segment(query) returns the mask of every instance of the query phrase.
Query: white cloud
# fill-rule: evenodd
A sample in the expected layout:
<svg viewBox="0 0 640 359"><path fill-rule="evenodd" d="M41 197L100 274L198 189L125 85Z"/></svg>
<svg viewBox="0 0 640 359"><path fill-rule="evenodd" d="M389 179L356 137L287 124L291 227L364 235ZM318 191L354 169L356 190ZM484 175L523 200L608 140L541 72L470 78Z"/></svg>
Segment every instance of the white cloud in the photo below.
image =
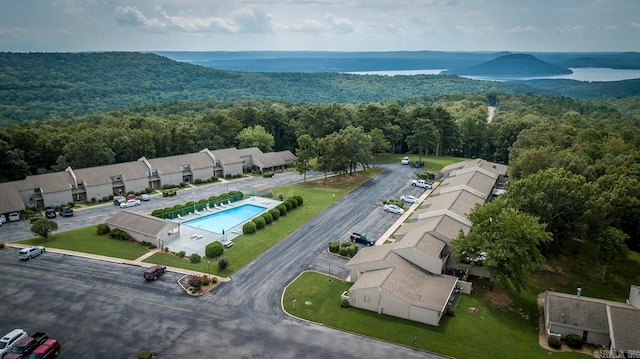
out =
<svg viewBox="0 0 640 359"><path fill-rule="evenodd" d="M633 22L630 24L632 28L636 29L640 29L640 23L634 22Z"/></svg>
<svg viewBox="0 0 640 359"><path fill-rule="evenodd" d="M165 28L165 24L156 18L151 19L147 18L137 7L124 6L126 7L116 7L115 12L115 19L118 25L135 27L139 27L143 28L147 30L161 30Z"/></svg>
<svg viewBox="0 0 640 359"><path fill-rule="evenodd" d="M540 32L540 30L539 29L532 26L518 26L506 30L508 33L513 34L528 34Z"/></svg>
<svg viewBox="0 0 640 359"><path fill-rule="evenodd" d="M330 13L325 16L325 18L333 29L337 32L344 33L353 33L357 32L357 28L349 19L345 18L339 18L334 15Z"/></svg>

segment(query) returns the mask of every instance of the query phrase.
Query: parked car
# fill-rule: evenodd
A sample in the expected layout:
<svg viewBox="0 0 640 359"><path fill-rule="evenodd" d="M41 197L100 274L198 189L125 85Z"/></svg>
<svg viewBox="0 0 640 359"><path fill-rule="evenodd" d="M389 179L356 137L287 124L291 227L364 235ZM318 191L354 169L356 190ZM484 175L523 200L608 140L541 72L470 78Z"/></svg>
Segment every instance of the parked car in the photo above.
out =
<svg viewBox="0 0 640 359"><path fill-rule="evenodd" d="M408 165L410 162L410 158L407 156L406 156L401 160L401 164L404 165Z"/></svg>
<svg viewBox="0 0 640 359"><path fill-rule="evenodd" d="M418 203L419 199L417 197L409 195L407 196L405 196L404 195L400 197L401 200L406 203Z"/></svg>
<svg viewBox="0 0 640 359"><path fill-rule="evenodd" d="M74 216L74 211L70 207L64 206L60 208L60 215L64 217Z"/></svg>
<svg viewBox="0 0 640 359"><path fill-rule="evenodd" d="M424 161L418 160L414 162L414 168L423 168L425 164Z"/></svg>
<svg viewBox="0 0 640 359"><path fill-rule="evenodd" d="M389 212L402 215L405 211L401 208L398 206L394 204L385 204L384 206L384 210L387 212Z"/></svg>
<svg viewBox="0 0 640 359"><path fill-rule="evenodd" d="M425 180L420 179L418 180L413 180L411 184L412 184L412 186L420 187L426 189L431 189L433 184L433 182Z"/></svg>
<svg viewBox="0 0 640 359"><path fill-rule="evenodd" d="M6 221L6 217L3 213L1 216L0 214L0 223L5 223Z"/></svg>
<svg viewBox="0 0 640 359"><path fill-rule="evenodd" d="M43 343L38 346L29 357L29 359L50 359L54 358L59 355L61 346L57 340L49 338Z"/></svg>
<svg viewBox="0 0 640 359"><path fill-rule="evenodd" d="M4 335L0 340L0 358L3 358L5 354L9 352L16 344L20 340L27 337L27 333L21 329L15 329L10 332Z"/></svg>
<svg viewBox="0 0 640 359"><path fill-rule="evenodd" d="M149 195L147 194L143 194L139 196L139 199L142 201L149 201L151 199Z"/></svg>
<svg viewBox="0 0 640 359"><path fill-rule="evenodd" d="M9 353L5 355L4 359L27 359L32 352L40 345L45 342L48 338L47 333L43 332L36 332L30 336L20 339L10 351Z"/></svg>
<svg viewBox="0 0 640 359"><path fill-rule="evenodd" d="M120 208L127 208L137 206L141 204L141 201L137 199L133 200L128 200L120 205Z"/></svg>
<svg viewBox="0 0 640 359"><path fill-rule="evenodd" d="M18 256L19 259L21 259L25 260L33 258L45 252L45 248L42 246L37 246L35 247L28 247L20 250Z"/></svg>
<svg viewBox="0 0 640 359"><path fill-rule="evenodd" d="M145 271L143 275L144 279L149 280L155 280L161 276L166 270L166 266L162 265L156 265L151 267L150 267Z"/></svg>
<svg viewBox="0 0 640 359"><path fill-rule="evenodd" d="M54 218L56 217L56 213L54 208L50 207L47 207L45 210L45 217L48 219Z"/></svg>
<svg viewBox="0 0 640 359"><path fill-rule="evenodd" d="M369 235L367 234L362 234L353 232L352 234L351 232L350 238L352 242L357 242L365 244L368 246L371 246L375 244L375 239Z"/></svg>
<svg viewBox="0 0 640 359"><path fill-rule="evenodd" d="M20 216L18 212L11 212L9 215L9 221L12 222L18 221L20 220Z"/></svg>
<svg viewBox="0 0 640 359"><path fill-rule="evenodd" d="M135 193L131 193L127 195L126 198L127 201L132 200L137 200L138 198Z"/></svg>
<svg viewBox="0 0 640 359"><path fill-rule="evenodd" d="M115 196L114 195L113 200L114 205L120 206L122 204L126 202L126 199L124 197L120 196Z"/></svg>

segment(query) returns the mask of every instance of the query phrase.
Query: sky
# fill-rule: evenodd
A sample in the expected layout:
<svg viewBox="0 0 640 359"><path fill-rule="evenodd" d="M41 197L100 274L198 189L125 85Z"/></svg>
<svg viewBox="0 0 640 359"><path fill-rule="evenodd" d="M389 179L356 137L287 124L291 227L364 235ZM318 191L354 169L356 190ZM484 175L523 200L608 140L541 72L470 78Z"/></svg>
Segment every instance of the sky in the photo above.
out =
<svg viewBox="0 0 640 359"><path fill-rule="evenodd" d="M640 51L640 0L237 0L0 0L0 52L150 51L414 51L423 50L446 51L495 51L562 52Z"/></svg>

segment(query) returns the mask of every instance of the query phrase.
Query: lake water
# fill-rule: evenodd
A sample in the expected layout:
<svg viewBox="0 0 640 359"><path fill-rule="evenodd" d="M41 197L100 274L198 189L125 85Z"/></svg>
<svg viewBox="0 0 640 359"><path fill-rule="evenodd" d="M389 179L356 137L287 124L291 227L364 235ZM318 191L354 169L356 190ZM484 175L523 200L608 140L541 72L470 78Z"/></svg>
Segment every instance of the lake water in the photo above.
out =
<svg viewBox="0 0 640 359"><path fill-rule="evenodd" d="M571 68L572 74L556 76L538 77L508 77L510 78L498 77L464 76L463 77L479 80L504 81L540 79L569 79L588 82L599 81L605 82L627 80L640 78L640 70L632 69L633 70L602 68ZM413 70L391 71L380 71L352 72L351 74L396 76L401 75L418 75L422 74L431 75L437 75L446 69L430 69L428 70Z"/></svg>

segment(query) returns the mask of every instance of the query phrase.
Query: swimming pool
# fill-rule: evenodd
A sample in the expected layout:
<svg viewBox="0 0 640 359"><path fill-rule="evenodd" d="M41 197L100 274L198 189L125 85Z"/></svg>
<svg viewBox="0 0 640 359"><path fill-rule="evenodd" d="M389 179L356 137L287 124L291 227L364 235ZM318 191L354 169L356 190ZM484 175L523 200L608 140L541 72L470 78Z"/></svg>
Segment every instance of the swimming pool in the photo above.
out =
<svg viewBox="0 0 640 359"><path fill-rule="evenodd" d="M259 214L265 211L265 207L249 204L245 204L235 207L233 207L203 216L199 218L183 222L184 223L181 224L215 233L222 234L223 230L226 232L236 226L244 223Z"/></svg>

